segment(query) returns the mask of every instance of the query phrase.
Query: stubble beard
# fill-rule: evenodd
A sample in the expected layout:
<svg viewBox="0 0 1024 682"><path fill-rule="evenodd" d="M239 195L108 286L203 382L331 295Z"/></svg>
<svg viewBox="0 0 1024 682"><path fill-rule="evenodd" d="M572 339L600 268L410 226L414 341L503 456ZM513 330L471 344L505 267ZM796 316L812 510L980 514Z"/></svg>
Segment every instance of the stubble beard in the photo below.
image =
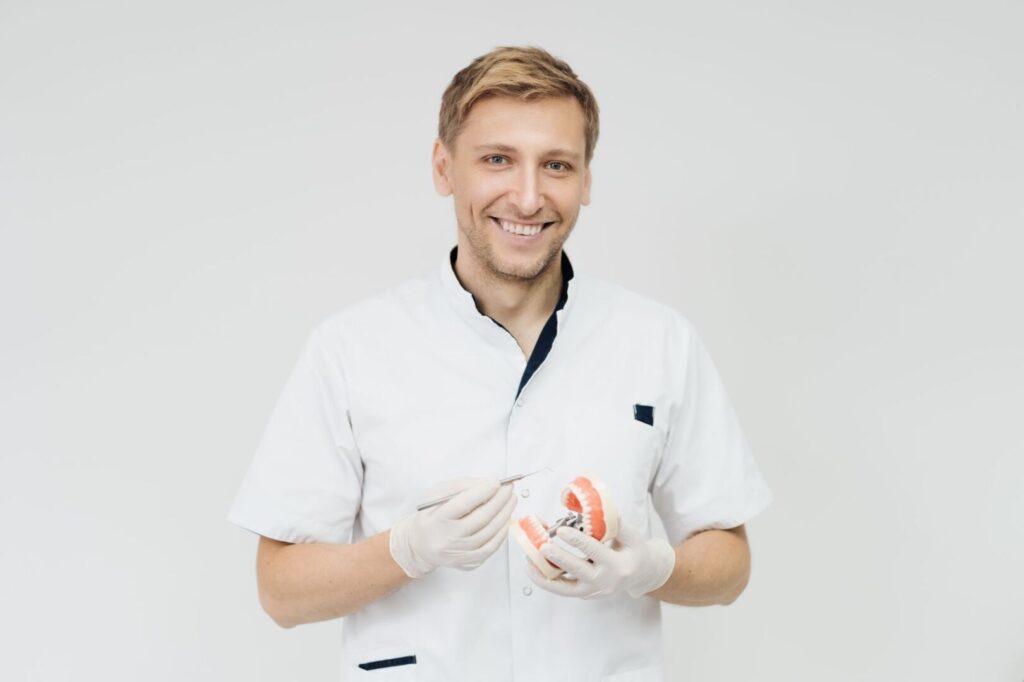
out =
<svg viewBox="0 0 1024 682"><path fill-rule="evenodd" d="M471 221L470 229L466 229L461 220L459 228L465 237L474 258L480 265L486 276L499 280L527 280L535 278L546 270L559 253L565 238L558 240L549 240L546 251L529 264L525 266L504 261L493 247L494 238L489 238L487 232L496 228L489 224L490 219L484 216L485 225L481 226L475 220ZM554 226L546 228L552 230Z"/></svg>

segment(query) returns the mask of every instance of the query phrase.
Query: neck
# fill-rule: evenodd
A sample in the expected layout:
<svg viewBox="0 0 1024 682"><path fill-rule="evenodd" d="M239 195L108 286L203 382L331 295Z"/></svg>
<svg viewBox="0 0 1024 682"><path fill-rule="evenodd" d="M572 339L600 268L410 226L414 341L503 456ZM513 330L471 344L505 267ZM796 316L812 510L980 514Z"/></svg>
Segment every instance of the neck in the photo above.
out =
<svg viewBox="0 0 1024 682"><path fill-rule="evenodd" d="M462 286L472 294L478 310L510 329L547 320L558 301L562 289L561 250L542 272L532 279L499 276L487 270L469 256L466 250L460 246L458 250L455 265L455 273Z"/></svg>

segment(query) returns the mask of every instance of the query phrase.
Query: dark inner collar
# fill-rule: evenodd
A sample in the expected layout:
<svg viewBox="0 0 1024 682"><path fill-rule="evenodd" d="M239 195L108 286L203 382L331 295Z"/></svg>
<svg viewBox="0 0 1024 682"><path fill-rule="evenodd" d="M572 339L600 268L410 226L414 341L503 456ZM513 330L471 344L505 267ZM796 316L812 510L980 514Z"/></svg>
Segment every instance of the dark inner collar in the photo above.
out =
<svg viewBox="0 0 1024 682"><path fill-rule="evenodd" d="M561 253L561 257L560 261L562 277L561 289L559 299L555 307L555 311L563 309L568 297L568 282L573 278L574 274L571 263L563 247ZM457 257L458 246L456 245L450 250L450 261L454 273L455 264Z"/></svg>

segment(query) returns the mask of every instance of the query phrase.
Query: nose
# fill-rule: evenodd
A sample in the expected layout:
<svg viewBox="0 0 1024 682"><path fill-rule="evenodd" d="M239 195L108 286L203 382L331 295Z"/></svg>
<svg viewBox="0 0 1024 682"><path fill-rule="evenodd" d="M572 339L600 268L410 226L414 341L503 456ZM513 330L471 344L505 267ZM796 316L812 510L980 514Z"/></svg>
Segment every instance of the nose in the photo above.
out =
<svg viewBox="0 0 1024 682"><path fill-rule="evenodd" d="M544 199L539 174L535 168L523 165L516 177L514 191L510 194L513 203L522 217L527 218L534 215L542 208Z"/></svg>

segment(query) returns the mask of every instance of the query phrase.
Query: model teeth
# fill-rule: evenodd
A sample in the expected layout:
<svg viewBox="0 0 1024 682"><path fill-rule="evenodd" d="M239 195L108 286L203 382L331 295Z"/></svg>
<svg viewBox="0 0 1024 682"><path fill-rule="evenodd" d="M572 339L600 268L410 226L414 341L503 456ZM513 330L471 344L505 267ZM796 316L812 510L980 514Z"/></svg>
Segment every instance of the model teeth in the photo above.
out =
<svg viewBox="0 0 1024 682"><path fill-rule="evenodd" d="M498 219L501 228L507 232L524 236L533 236L540 232L544 225L529 226Z"/></svg>

